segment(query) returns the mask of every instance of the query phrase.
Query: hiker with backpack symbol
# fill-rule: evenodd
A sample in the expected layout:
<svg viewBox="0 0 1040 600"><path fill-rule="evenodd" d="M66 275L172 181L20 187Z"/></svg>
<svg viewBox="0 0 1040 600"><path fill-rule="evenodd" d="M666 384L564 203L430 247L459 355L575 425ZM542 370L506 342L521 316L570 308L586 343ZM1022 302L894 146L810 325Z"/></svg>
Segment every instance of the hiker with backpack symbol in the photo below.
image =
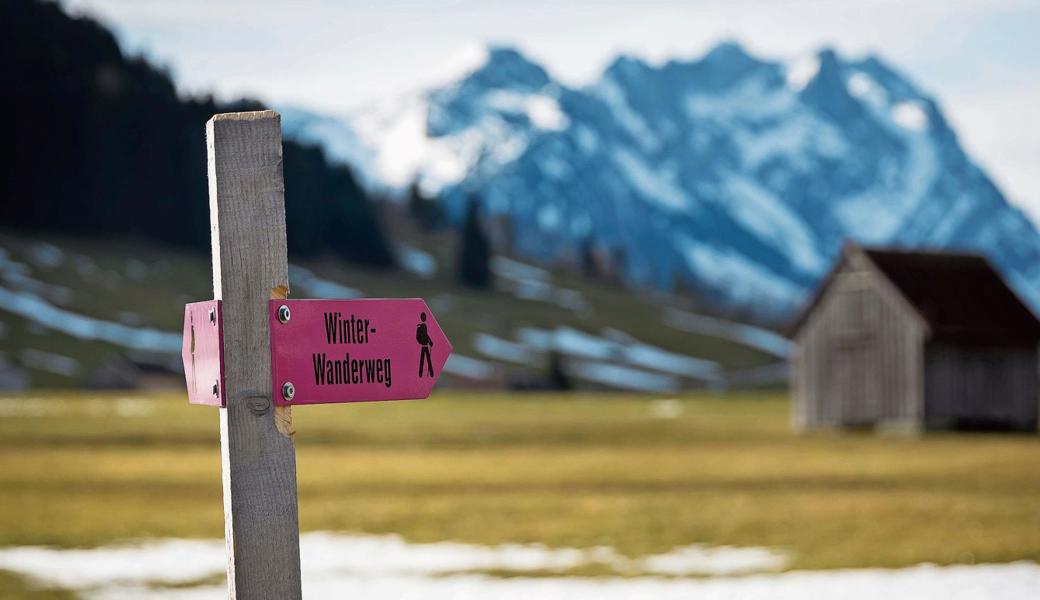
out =
<svg viewBox="0 0 1040 600"><path fill-rule="evenodd" d="M426 313L421 311L420 318L421 322L417 325L416 336L416 340L422 346L419 362L419 377L423 378L423 364L424 358L430 378L434 375L432 366L431 355L431 350L433 342L428 333L426 323Z"/></svg>

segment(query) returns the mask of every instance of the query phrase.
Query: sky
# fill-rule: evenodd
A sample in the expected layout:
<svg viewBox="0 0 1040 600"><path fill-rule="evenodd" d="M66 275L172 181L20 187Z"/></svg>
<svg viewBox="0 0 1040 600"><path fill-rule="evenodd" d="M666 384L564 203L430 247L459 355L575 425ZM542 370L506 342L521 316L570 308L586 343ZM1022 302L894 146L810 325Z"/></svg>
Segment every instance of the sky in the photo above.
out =
<svg viewBox="0 0 1040 600"><path fill-rule="evenodd" d="M505 1L327 0L63 0L73 12L90 14L114 29L124 48L168 68L184 93L213 93L222 100L247 95L274 105L296 105L335 114L452 79L485 44L514 45L564 83L576 86L589 83L621 52L657 62L673 58L695 58L721 40L736 40L759 57L784 61L829 45L848 57L878 54L937 98L969 153L988 171L1008 198L1040 225L1040 34L1040 0L991 0L651 1L527 0Z"/></svg>

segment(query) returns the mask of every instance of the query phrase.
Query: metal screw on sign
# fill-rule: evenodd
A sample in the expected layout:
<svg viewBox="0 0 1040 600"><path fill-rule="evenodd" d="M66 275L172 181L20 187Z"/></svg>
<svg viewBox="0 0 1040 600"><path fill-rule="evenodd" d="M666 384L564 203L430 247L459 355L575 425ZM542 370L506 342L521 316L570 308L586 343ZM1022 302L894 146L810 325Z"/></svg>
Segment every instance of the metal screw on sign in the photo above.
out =
<svg viewBox="0 0 1040 600"><path fill-rule="evenodd" d="M209 313L209 319L211 323L215 326L217 323L216 314L215 309L210 308Z"/></svg>
<svg viewBox="0 0 1040 600"><path fill-rule="evenodd" d="M294 385L290 382L285 382L282 387L282 394L283 398L287 401L291 401L295 394L295 389Z"/></svg>
<svg viewBox="0 0 1040 600"><path fill-rule="evenodd" d="M286 305L281 305L278 309L278 319L280 323L284 324L288 322L291 317L291 313L289 307Z"/></svg>
<svg viewBox="0 0 1040 600"><path fill-rule="evenodd" d="M214 383L212 388L213 394L215 397L219 397L219 382L215 382L217 383Z"/></svg>

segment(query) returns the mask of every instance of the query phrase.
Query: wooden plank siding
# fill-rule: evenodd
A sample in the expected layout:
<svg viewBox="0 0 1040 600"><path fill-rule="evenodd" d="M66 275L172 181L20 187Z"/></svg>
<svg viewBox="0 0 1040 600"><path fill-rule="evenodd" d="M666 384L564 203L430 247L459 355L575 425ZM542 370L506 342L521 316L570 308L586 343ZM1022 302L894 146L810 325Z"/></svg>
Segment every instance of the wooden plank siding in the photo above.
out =
<svg viewBox="0 0 1040 600"><path fill-rule="evenodd" d="M916 313L891 286L861 255L848 254L823 292L815 308L798 331L792 372L793 422L797 429L828 427L887 427L916 430L923 426L924 389L923 342L926 330Z"/></svg>
<svg viewBox="0 0 1040 600"><path fill-rule="evenodd" d="M1036 347L1012 348L977 347L947 344L929 344L926 349L926 427L930 429L983 429L1025 431L1037 431L1038 356Z"/></svg>

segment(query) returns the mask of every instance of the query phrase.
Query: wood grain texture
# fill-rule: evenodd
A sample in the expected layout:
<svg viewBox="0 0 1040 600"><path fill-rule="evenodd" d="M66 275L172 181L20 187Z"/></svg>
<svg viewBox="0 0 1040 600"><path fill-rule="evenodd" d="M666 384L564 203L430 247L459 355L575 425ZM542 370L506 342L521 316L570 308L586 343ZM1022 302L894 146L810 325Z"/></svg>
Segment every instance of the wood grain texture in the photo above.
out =
<svg viewBox="0 0 1040 600"><path fill-rule="evenodd" d="M271 394L269 337L266 305L273 290L288 288L280 116L272 111L218 114L207 123L207 135L214 295L223 301L226 407L220 410L220 420L229 596L233 599L300 599L301 595L295 451L292 439L278 430Z"/></svg>

